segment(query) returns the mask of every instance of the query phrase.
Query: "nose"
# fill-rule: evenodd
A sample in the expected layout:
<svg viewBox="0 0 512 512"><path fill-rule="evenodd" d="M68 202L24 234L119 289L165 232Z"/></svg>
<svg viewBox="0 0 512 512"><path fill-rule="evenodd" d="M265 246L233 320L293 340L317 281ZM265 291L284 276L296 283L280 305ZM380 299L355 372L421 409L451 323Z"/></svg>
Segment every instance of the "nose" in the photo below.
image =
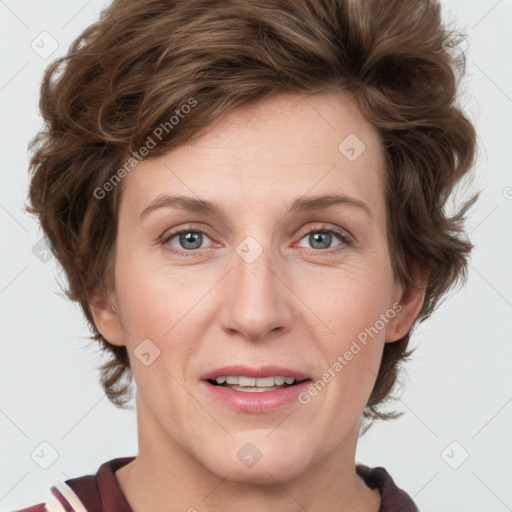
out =
<svg viewBox="0 0 512 512"><path fill-rule="evenodd" d="M223 291L220 321L223 329L232 335L237 333L250 341L260 341L278 334L283 334L290 330L294 319L292 298L293 294L286 282L287 281L283 265L278 265L270 250L264 249L253 242L246 246L246 251L239 247L237 252L233 254L233 267L227 276Z"/></svg>

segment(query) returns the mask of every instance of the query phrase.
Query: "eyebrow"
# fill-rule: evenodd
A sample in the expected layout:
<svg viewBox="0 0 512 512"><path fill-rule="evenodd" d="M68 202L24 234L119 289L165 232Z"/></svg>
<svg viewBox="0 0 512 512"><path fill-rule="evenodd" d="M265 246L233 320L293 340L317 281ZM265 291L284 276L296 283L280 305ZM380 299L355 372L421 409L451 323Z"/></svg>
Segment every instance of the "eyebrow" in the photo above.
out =
<svg viewBox="0 0 512 512"><path fill-rule="evenodd" d="M162 195L153 200L139 215L139 219L156 210L165 207L194 212L210 214L215 216L226 217L224 208L216 202L185 196L175 195ZM365 203L358 199L342 194L330 194L318 196L303 196L294 200L285 213L318 210L330 207L334 205L341 204L358 208L372 217L372 213L369 207Z"/></svg>

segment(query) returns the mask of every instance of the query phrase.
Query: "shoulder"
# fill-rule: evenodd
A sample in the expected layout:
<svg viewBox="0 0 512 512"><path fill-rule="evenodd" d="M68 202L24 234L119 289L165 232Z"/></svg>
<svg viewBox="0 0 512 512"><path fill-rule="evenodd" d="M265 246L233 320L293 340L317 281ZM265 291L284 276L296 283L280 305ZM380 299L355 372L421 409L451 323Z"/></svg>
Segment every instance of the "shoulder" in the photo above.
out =
<svg viewBox="0 0 512 512"><path fill-rule="evenodd" d="M384 467L379 467L371 468L361 464L356 464L356 470L358 474L371 489L378 489L381 495L382 500L379 512L392 512L396 510L403 512L418 512L418 509L410 496L403 490L397 487L393 479Z"/></svg>
<svg viewBox="0 0 512 512"><path fill-rule="evenodd" d="M96 474L86 475L55 484L48 492L44 502L25 508L16 510L12 512L113 512L132 512L125 498L120 489L115 476L115 471L133 460L134 456L110 460L101 465Z"/></svg>

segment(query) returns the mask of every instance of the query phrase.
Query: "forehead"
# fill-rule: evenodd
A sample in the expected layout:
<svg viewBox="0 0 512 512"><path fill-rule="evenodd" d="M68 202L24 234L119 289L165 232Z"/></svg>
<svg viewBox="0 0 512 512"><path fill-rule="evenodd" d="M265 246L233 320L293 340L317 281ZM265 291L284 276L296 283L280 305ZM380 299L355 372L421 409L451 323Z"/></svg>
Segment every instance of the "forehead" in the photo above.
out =
<svg viewBox="0 0 512 512"><path fill-rule="evenodd" d="M315 195L336 192L350 194L370 203L377 203L383 200L384 159L379 134L360 113L352 99L342 92L314 96L279 94L258 102L240 107L223 116L206 128L203 134L192 142L174 149L162 156L142 162L125 179L123 195L132 207L140 211L160 194L177 193L219 202L224 197L225 201L240 208L244 206L258 207L276 200L287 201L308 194Z"/></svg>

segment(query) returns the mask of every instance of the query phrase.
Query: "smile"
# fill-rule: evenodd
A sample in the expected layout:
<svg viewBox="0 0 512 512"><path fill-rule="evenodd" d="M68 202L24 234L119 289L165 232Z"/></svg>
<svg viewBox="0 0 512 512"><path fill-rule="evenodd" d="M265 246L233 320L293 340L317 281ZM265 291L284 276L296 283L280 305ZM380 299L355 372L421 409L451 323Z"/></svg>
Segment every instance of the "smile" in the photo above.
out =
<svg viewBox="0 0 512 512"><path fill-rule="evenodd" d="M220 376L213 380L207 380L210 384L227 388L237 391L254 393L255 392L261 392L274 391L295 385L298 383L294 377L274 376L258 378L243 376Z"/></svg>
<svg viewBox="0 0 512 512"><path fill-rule="evenodd" d="M268 366L257 368L253 368L243 365L237 365L215 369L201 376L200 384L209 396L224 407L238 412L253 413L262 413L274 411L295 404L300 405L298 398L299 394L305 390L313 380L306 373L288 368L273 366Z"/></svg>

